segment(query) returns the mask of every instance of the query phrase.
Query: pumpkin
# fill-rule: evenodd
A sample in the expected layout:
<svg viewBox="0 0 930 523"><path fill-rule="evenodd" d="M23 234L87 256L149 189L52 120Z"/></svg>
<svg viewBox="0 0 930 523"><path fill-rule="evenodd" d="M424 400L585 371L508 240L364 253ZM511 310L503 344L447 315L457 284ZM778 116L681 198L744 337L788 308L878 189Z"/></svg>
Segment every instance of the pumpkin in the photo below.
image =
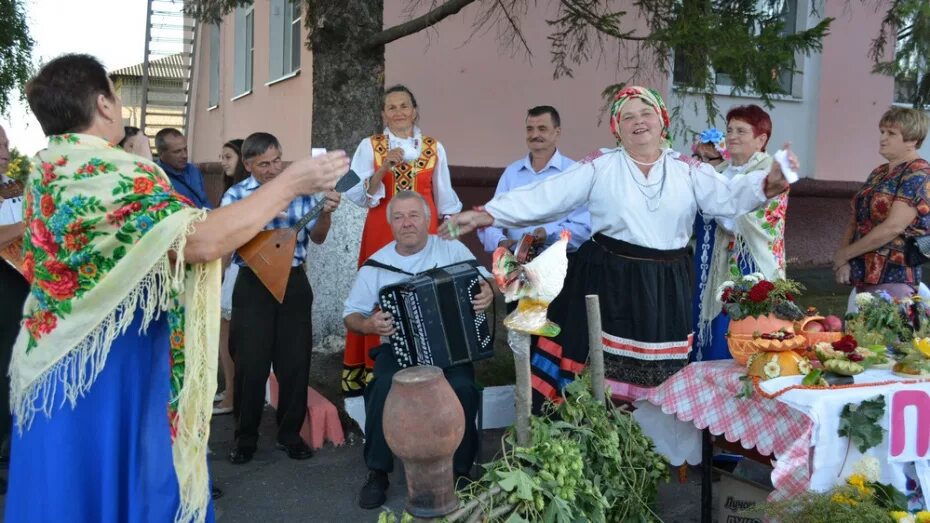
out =
<svg viewBox="0 0 930 523"><path fill-rule="evenodd" d="M810 371L811 367L810 362L793 351L788 350L776 352L759 352L751 356L748 365L748 375L766 380L784 376L805 375Z"/></svg>

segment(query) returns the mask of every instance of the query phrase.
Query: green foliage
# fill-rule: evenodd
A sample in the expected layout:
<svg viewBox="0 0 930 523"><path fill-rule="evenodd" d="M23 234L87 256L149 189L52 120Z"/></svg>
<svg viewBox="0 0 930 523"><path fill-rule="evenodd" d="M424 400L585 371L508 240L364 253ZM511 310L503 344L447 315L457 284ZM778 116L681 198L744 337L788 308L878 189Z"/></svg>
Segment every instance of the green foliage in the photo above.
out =
<svg viewBox="0 0 930 523"><path fill-rule="evenodd" d="M823 493L808 492L780 502L759 504L740 515L750 517L764 517L768 521L776 521L780 523L817 523L832 522L855 523L873 523L890 521L888 511L871 500L859 500L856 489L849 486L842 486Z"/></svg>
<svg viewBox="0 0 930 523"><path fill-rule="evenodd" d="M896 76L906 81L914 82L916 88L913 105L917 108L923 108L930 104L930 78L926 64L926 58L930 53L930 4L925 0L894 0L884 15L879 33L873 40L869 54L874 63L873 72Z"/></svg>
<svg viewBox="0 0 930 523"><path fill-rule="evenodd" d="M847 437L850 443L856 446L859 451L864 454L867 450L880 444L884 436L884 429L880 426L880 422L884 415L885 405L884 395L879 395L872 399L863 401L858 405L851 403L845 405L841 413L838 434L842 437Z"/></svg>
<svg viewBox="0 0 930 523"><path fill-rule="evenodd" d="M6 176L14 180L24 182L30 173L32 166L30 159L21 153L15 147L10 150L10 159Z"/></svg>
<svg viewBox="0 0 930 523"><path fill-rule="evenodd" d="M628 412L595 400L591 393L589 380L584 376L566 387L564 403L551 407L550 416L531 418L532 439L528 447L517 447L512 430L505 437L505 447L498 459L485 465L484 475L460 494L463 508L448 517L448 521L476 520L491 522L536 521L557 522L644 522L659 521L649 506L655 501L659 481L667 479L669 468ZM384 515L384 521L393 521L392 516Z"/></svg>
<svg viewBox="0 0 930 523"><path fill-rule="evenodd" d="M21 93L23 87L32 74L32 53L34 42L29 34L23 2L19 0L0 0L0 50L0 113L5 114L9 109L11 102L11 94L17 91Z"/></svg>
<svg viewBox="0 0 930 523"><path fill-rule="evenodd" d="M860 345L867 346L875 345L896 346L903 342L908 343L915 337L925 336L930 326L930 308L917 296L902 300L895 300L883 293L858 293L856 300L859 312L846 317L845 332L854 336Z"/></svg>

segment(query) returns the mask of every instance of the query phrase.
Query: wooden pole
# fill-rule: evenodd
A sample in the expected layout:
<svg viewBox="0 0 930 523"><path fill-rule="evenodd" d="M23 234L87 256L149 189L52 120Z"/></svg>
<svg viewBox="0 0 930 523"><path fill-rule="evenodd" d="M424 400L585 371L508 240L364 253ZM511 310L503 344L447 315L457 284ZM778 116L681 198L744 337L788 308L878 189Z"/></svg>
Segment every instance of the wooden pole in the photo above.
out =
<svg viewBox="0 0 930 523"><path fill-rule="evenodd" d="M599 297L596 295L586 295L585 299L586 303L586 312L588 324L589 352L589 356L593 394L598 401L604 401L605 397L605 375L603 354L601 318L599 304Z"/></svg>
<svg viewBox="0 0 930 523"><path fill-rule="evenodd" d="M515 394L517 443L522 447L528 446L531 438L530 427L531 403L530 358L530 335L509 329L508 334L508 344L513 352L514 356L516 375Z"/></svg>

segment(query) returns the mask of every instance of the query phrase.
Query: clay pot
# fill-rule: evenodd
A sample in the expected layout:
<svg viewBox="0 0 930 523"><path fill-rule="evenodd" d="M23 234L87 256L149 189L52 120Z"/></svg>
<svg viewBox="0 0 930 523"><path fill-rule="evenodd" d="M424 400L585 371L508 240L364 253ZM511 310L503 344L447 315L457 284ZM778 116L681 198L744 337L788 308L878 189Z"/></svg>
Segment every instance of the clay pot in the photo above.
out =
<svg viewBox="0 0 930 523"><path fill-rule="evenodd" d="M452 463L452 457L464 435L464 412L460 402L439 368L431 366L418 366L399 371L394 375L383 413L384 434L388 445L396 456L403 461L407 480L408 496L406 511L415 517L426 518L437 518L450 513L458 507L459 502L454 489Z"/></svg>

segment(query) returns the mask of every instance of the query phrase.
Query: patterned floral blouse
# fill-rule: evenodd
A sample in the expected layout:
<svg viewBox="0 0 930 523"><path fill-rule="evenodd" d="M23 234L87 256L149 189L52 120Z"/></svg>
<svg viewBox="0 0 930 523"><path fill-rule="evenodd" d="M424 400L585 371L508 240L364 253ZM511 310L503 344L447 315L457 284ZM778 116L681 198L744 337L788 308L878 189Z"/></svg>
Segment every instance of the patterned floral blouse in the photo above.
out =
<svg viewBox="0 0 930 523"><path fill-rule="evenodd" d="M856 228L852 241L859 240L888 218L894 201L901 201L915 208L918 214L905 232L878 249L850 260L851 272L851 282L855 285L871 285L889 283L902 283L916 285L920 280L921 274L920 267L908 267L905 262L905 237L927 235L930 231L930 163L921 158L900 165L890 172L887 163L875 168L852 201L853 210L856 220Z"/></svg>

